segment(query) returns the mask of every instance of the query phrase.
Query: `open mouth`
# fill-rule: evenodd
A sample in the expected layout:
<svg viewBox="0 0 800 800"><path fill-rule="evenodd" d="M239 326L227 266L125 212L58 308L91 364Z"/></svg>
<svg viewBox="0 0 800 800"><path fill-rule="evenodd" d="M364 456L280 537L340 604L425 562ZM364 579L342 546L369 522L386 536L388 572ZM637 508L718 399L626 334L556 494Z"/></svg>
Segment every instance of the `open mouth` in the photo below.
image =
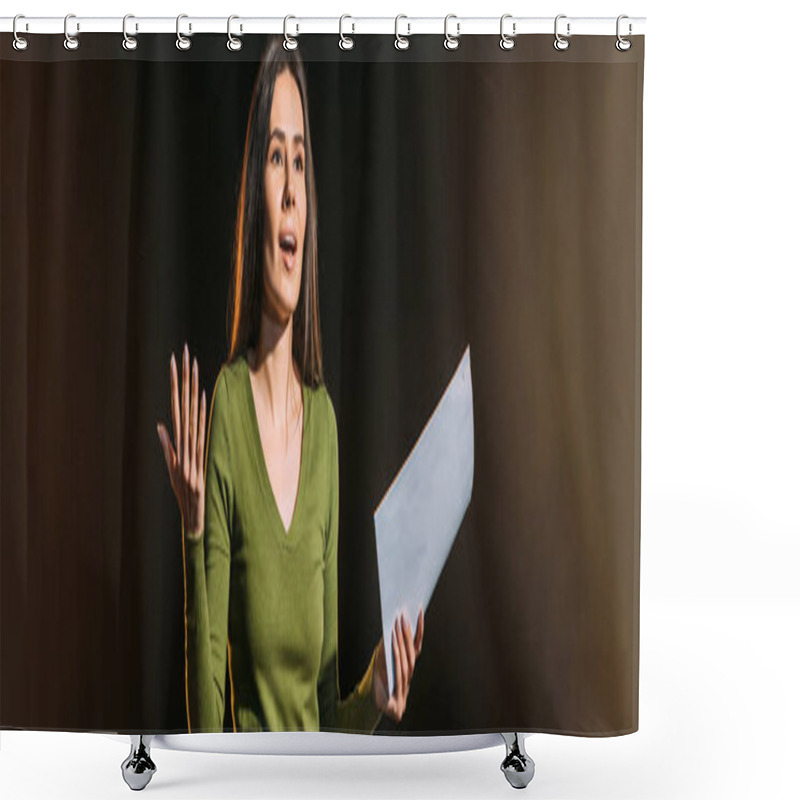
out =
<svg viewBox="0 0 800 800"><path fill-rule="evenodd" d="M290 233L282 236L279 243L283 256L284 263L287 269L291 269L294 265L297 248L297 241L294 235Z"/></svg>
<svg viewBox="0 0 800 800"><path fill-rule="evenodd" d="M296 241L295 237L291 234L287 234L282 237L280 243L280 247L282 251L294 255L296 252Z"/></svg>

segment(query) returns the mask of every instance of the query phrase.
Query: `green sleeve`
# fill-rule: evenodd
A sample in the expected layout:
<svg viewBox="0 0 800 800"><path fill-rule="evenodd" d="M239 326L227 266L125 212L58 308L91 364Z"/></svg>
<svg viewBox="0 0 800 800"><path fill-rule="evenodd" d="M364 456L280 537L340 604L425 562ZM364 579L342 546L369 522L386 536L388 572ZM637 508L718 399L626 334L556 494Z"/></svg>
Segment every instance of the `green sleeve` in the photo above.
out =
<svg viewBox="0 0 800 800"><path fill-rule="evenodd" d="M223 367L217 379L212 399L206 453L204 531L197 541L183 535L184 549L186 686L186 699L189 732L221 732L224 716L230 565L230 523L231 493L229 443L226 429L227 407L227 392Z"/></svg>
<svg viewBox="0 0 800 800"><path fill-rule="evenodd" d="M346 732L357 731L372 733L380 720L381 714L374 701L373 686L374 665L377 647L373 650L369 665L358 685L344 700L340 699L338 665L338 562L339 498L338 438L335 413L329 400L329 427L331 438L331 462L330 467L331 485L330 514L325 545L324 568L324 627L321 665L318 686L320 729L335 729Z"/></svg>

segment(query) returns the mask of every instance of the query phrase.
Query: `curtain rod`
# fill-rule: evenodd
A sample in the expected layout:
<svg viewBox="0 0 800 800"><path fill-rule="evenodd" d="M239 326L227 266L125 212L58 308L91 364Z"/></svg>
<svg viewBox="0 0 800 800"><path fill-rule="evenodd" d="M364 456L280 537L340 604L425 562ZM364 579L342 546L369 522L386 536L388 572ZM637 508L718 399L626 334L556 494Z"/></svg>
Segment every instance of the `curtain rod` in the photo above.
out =
<svg viewBox="0 0 800 800"><path fill-rule="evenodd" d="M418 34L446 34L454 38L460 35L501 34L501 17L462 17L452 14L445 17L355 17L348 15L341 17L307 17L290 15L286 17L196 17L185 15L178 17L139 17L128 15L125 22L125 33L132 37L140 34L180 32L183 37L201 33L226 33L230 32L238 36L249 34L286 33L292 37L307 34L386 34L406 36ZM529 34L553 34L557 27L560 36L583 35L640 35L644 33L645 17L602 18L558 16L554 17L515 17L507 13L503 16L502 29L506 36ZM17 34L57 34L75 36L84 33L123 32L123 17L83 17L75 15L64 17L30 17L18 15L16 27ZM14 32L14 17L0 17L0 32Z"/></svg>

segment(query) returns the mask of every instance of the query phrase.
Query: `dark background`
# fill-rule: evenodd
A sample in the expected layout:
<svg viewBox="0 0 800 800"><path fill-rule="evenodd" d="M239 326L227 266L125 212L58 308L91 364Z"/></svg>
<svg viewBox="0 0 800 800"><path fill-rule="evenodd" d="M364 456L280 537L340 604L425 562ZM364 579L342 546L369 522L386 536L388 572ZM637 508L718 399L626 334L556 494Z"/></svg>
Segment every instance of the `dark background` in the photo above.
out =
<svg viewBox="0 0 800 800"><path fill-rule="evenodd" d="M372 513L424 426L468 343L471 349L475 423L475 478L471 504L426 614L425 641L402 723L383 719L378 732L546 731L597 735L632 732L638 725L639 510L641 351L641 134L643 38L626 54L615 50L612 37L575 37L566 53L555 52L550 36L520 36L515 51L500 51L496 36L466 36L457 52L444 51L440 37L413 37L410 51L396 52L391 37L359 36L353 53L339 51L337 37L315 35L300 40L309 86L309 125L319 195L320 291L325 378L337 413L340 445L339 660L342 696L354 688L380 635L380 610ZM202 35L186 54L175 50L173 36L152 36L130 55L114 35L86 35L77 54L66 54L59 37L33 37L27 55L12 51L10 34L0 37L1 464L0 469L0 728L177 732L186 730L182 563L179 516L155 430L158 419L170 425L168 358L188 341L208 393L226 353L225 314L236 196L250 95L265 37L249 36L242 54L228 53L224 36Z"/></svg>

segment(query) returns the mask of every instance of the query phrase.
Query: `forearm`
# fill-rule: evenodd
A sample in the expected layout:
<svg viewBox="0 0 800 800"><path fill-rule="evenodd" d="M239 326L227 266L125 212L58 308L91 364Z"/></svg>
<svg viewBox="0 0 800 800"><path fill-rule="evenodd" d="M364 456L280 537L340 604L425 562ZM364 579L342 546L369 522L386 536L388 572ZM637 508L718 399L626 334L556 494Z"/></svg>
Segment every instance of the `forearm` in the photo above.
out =
<svg viewBox="0 0 800 800"><path fill-rule="evenodd" d="M221 697L213 676L210 637L210 632L203 538L196 540L184 537L185 626L186 682L186 697L189 732L221 732L224 708L224 685Z"/></svg>

